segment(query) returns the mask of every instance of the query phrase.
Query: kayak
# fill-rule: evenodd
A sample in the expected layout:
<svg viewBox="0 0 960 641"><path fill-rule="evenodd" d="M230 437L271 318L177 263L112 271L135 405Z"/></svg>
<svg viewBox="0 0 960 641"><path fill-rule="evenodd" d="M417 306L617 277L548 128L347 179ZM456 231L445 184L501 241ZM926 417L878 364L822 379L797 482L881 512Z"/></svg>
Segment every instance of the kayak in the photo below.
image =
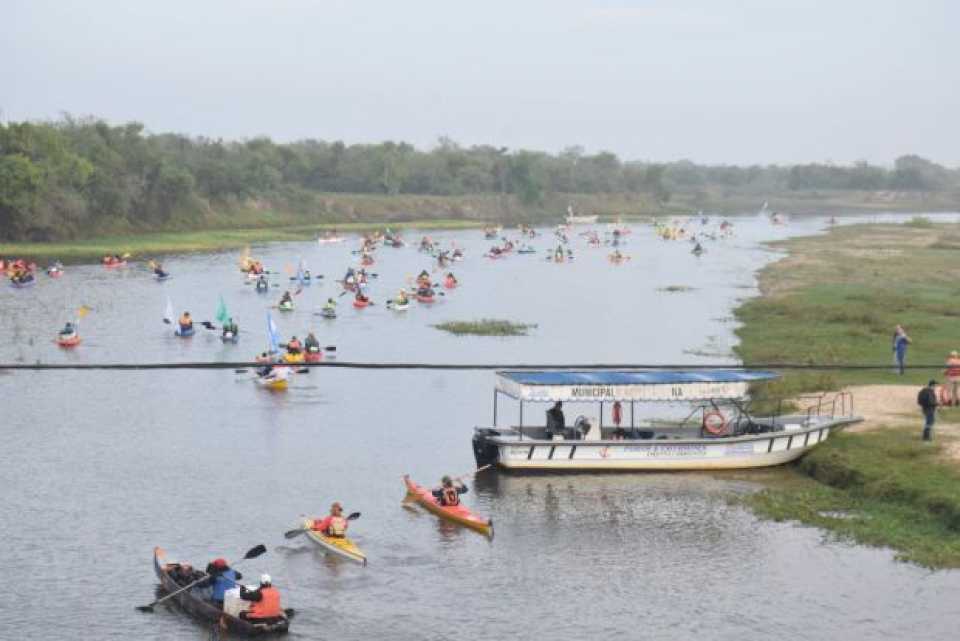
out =
<svg viewBox="0 0 960 641"><path fill-rule="evenodd" d="M285 372L284 374L272 374L265 377L259 376L253 380L259 387L273 391L282 391L288 389L288 378L289 374ZM279 372L275 368L274 372ZM281 369L286 370L286 368Z"/></svg>
<svg viewBox="0 0 960 641"><path fill-rule="evenodd" d="M48 276L52 278L57 278L61 277L64 273L62 269L52 268L47 270Z"/></svg>
<svg viewBox="0 0 960 641"><path fill-rule="evenodd" d="M336 319L336 313L335 309L328 308L324 308L321 312L321 317L328 319Z"/></svg>
<svg viewBox="0 0 960 641"><path fill-rule="evenodd" d="M69 348L77 346L81 340L78 334L73 334L69 336L60 335L56 338L56 342L60 347Z"/></svg>
<svg viewBox="0 0 960 641"><path fill-rule="evenodd" d="M624 262L630 260L630 256L622 255L618 257L614 255L611 255L607 257L611 263L619 264Z"/></svg>
<svg viewBox="0 0 960 641"><path fill-rule="evenodd" d="M285 302L278 305L278 310L280 311L289 312L294 310L294 306L292 302Z"/></svg>
<svg viewBox="0 0 960 641"><path fill-rule="evenodd" d="M303 526L307 535L310 539L328 552L333 554L356 562L366 566L367 562L366 556L354 542L346 537L332 537L311 529L312 519L304 519Z"/></svg>
<svg viewBox="0 0 960 641"><path fill-rule="evenodd" d="M236 344L239 340L239 335L231 332L223 333L220 338L223 343L232 343Z"/></svg>
<svg viewBox="0 0 960 641"><path fill-rule="evenodd" d="M374 259L371 257L365 257L361 259L361 265L366 266L370 266L374 264Z"/></svg>
<svg viewBox="0 0 960 641"><path fill-rule="evenodd" d="M162 275L156 274L154 276L156 281L161 282L170 279L172 274L166 273Z"/></svg>
<svg viewBox="0 0 960 641"><path fill-rule="evenodd" d="M428 296L417 294L416 297L419 303L431 303L435 302L435 296Z"/></svg>
<svg viewBox="0 0 960 641"><path fill-rule="evenodd" d="M410 305L409 300L405 303L401 304L397 303L393 303L391 307L394 311L405 311L409 309Z"/></svg>
<svg viewBox="0 0 960 641"><path fill-rule="evenodd" d="M282 357L283 362L291 364L303 363L305 361L305 357L303 353L295 353L285 352Z"/></svg>
<svg viewBox="0 0 960 641"><path fill-rule="evenodd" d="M26 288L34 285L36 281L32 276L26 280L15 280L11 279L10 282L11 286L15 288Z"/></svg>
<svg viewBox="0 0 960 641"><path fill-rule="evenodd" d="M174 332L176 336L183 338L187 338L193 336L195 332L195 328L192 326L185 328L181 326L177 328Z"/></svg>
<svg viewBox="0 0 960 641"><path fill-rule="evenodd" d="M124 261L113 262L109 263L103 263L103 267L109 269L121 268L126 266L128 262Z"/></svg>
<svg viewBox="0 0 960 641"><path fill-rule="evenodd" d="M302 279L303 284L308 286L311 282L311 276L304 276ZM300 281L301 279L295 276L293 276L289 278L290 281L295 282Z"/></svg>
<svg viewBox="0 0 960 641"><path fill-rule="evenodd" d="M255 636L287 633L289 627L290 619L294 614L293 609L285 609L283 619L272 623L257 623L245 620L224 611L221 606L206 598L210 592L208 588L197 587L186 590L171 598L168 602L176 602L184 612L204 623L224 626L228 631L245 636ZM169 594L175 592L185 586L177 582L171 573L179 568L181 564L167 560L165 552L157 546L154 550L154 568L163 592Z"/></svg>
<svg viewBox="0 0 960 641"><path fill-rule="evenodd" d="M367 307L370 303L370 301L363 301L356 299L354 299L353 304L354 307L359 309Z"/></svg>
<svg viewBox="0 0 960 641"><path fill-rule="evenodd" d="M459 285L458 281L449 279L446 279L444 283L444 287L447 289L454 289Z"/></svg>
<svg viewBox="0 0 960 641"><path fill-rule="evenodd" d="M437 503L432 494L430 489L418 485L409 479L409 476L404 476L404 481L407 491L407 496L404 500L412 500L425 509L443 519L465 526L489 537L493 538L493 523L491 519L484 519L474 514L462 504L455 506L442 506Z"/></svg>
<svg viewBox="0 0 960 641"><path fill-rule="evenodd" d="M312 348L305 352L304 356L305 362L313 363L321 361L323 355L319 348Z"/></svg>

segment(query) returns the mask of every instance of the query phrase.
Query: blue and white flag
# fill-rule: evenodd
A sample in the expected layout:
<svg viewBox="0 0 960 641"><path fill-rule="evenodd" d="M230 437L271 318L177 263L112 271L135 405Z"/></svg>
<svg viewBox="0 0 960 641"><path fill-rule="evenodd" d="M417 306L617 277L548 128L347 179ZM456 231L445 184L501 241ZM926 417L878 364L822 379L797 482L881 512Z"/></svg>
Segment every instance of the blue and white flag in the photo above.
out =
<svg viewBox="0 0 960 641"><path fill-rule="evenodd" d="M273 320L270 312L267 312L267 333L268 337L269 353L273 354L278 352L280 339L278 329Z"/></svg>

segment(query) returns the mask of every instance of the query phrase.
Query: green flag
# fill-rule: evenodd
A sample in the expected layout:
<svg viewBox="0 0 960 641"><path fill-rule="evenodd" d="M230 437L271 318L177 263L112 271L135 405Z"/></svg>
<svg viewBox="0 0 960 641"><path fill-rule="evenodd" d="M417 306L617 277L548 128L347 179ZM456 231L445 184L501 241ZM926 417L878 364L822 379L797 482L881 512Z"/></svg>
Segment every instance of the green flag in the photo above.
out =
<svg viewBox="0 0 960 641"><path fill-rule="evenodd" d="M219 304L216 313L216 319L221 325L226 323L229 319L228 311L222 296L221 296L219 300Z"/></svg>

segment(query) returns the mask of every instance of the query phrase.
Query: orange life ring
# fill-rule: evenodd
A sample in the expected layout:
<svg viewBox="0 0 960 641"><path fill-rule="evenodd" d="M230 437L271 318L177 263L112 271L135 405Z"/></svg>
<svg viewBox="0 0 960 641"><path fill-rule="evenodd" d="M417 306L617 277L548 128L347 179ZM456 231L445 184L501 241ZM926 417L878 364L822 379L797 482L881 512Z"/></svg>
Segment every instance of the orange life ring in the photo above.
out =
<svg viewBox="0 0 960 641"><path fill-rule="evenodd" d="M726 434L727 421L723 414L718 411L712 411L704 414L702 424L703 430L714 436L721 436Z"/></svg>

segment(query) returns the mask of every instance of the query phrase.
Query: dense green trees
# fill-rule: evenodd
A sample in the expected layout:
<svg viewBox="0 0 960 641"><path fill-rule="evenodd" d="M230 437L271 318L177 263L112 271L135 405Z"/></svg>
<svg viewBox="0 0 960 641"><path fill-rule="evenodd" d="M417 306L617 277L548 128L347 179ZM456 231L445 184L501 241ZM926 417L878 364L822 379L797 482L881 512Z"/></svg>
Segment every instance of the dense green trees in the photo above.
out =
<svg viewBox="0 0 960 641"><path fill-rule="evenodd" d="M588 154L578 146L554 154L489 146L462 147L449 138L441 138L435 148L425 152L402 142L348 145L311 139L281 145L263 137L235 143L173 134L148 135L140 123L112 126L100 120L66 118L52 123L10 123L0 126L0 239L52 239L122 229L161 229L172 224L200 224L206 212L256 200L310 214L318 193L419 194L449 196L495 194L514 199L521 207L557 218L563 211L546 211L546 196L560 194L645 194L652 201L666 203L673 194L703 194L711 190L749 194L772 194L788 190L958 190L960 174L915 156L902 156L891 171L861 162L851 167L812 164L789 167L702 166L686 161L664 164L623 162L611 152Z"/></svg>

